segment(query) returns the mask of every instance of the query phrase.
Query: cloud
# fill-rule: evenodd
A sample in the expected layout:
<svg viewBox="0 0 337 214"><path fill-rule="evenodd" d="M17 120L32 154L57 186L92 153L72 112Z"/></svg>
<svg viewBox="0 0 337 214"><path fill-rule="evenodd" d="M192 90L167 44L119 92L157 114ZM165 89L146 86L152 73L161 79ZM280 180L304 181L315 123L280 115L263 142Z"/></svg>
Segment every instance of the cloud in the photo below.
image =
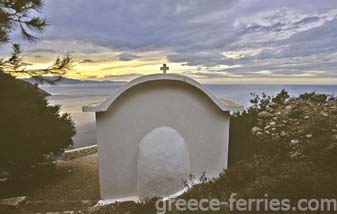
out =
<svg viewBox="0 0 337 214"><path fill-rule="evenodd" d="M172 63L179 63L184 67L203 68L199 76L203 75L212 78L222 78L223 76L252 77L308 76L328 78L337 76L335 71L337 51L337 1L333 0L318 1L314 0L285 0L281 1L259 0L164 0L160 1L156 0L135 1L131 0L101 0L93 1L71 0L47 0L45 10L50 26L43 36L43 44L29 52L35 53L53 51L67 53L72 52L81 55L82 59L92 59L96 61L100 57L106 57L114 53L109 60L131 61L140 57L146 61L145 52L157 51L161 58L165 58ZM215 68L223 66L220 70Z"/></svg>
<svg viewBox="0 0 337 214"><path fill-rule="evenodd" d="M118 55L118 59L121 61L130 61L141 57L139 56L138 56L129 52L124 52Z"/></svg>
<svg viewBox="0 0 337 214"><path fill-rule="evenodd" d="M36 48L29 50L26 52L31 53L55 53L57 52L53 49L49 48Z"/></svg>
<svg viewBox="0 0 337 214"><path fill-rule="evenodd" d="M86 59L88 58L84 59L79 63L91 63L96 62L94 60L90 59Z"/></svg>

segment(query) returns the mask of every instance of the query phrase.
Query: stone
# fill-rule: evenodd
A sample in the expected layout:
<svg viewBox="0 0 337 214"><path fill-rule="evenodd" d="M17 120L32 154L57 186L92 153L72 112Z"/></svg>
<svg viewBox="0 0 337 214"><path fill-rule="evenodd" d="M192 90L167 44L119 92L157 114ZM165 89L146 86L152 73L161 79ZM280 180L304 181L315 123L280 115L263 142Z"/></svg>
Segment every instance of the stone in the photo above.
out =
<svg viewBox="0 0 337 214"><path fill-rule="evenodd" d="M262 137L263 135L263 133L261 132L257 132L256 136L258 137Z"/></svg>
<svg viewBox="0 0 337 214"><path fill-rule="evenodd" d="M295 158L299 156L300 155L302 154L300 153L296 151L297 152L291 153L290 158Z"/></svg>
<svg viewBox="0 0 337 214"><path fill-rule="evenodd" d="M140 143L139 147L138 164L137 168L138 174L138 196L141 198L160 196L167 196L177 192L184 188L183 180L188 178L190 171L189 155L184 138L174 129L167 127L161 127L154 130L144 137Z"/></svg>
<svg viewBox="0 0 337 214"><path fill-rule="evenodd" d="M0 206L6 206L15 208L18 207L23 204L27 201L27 197L26 196L23 196L19 197L15 197L3 199L0 200Z"/></svg>
<svg viewBox="0 0 337 214"><path fill-rule="evenodd" d="M311 117L309 116L305 116L304 119L309 119Z"/></svg>
<svg viewBox="0 0 337 214"><path fill-rule="evenodd" d="M270 125L268 125L264 127L264 130L266 130L270 129Z"/></svg>
<svg viewBox="0 0 337 214"><path fill-rule="evenodd" d="M306 134L307 139L308 138L311 138L312 136L311 132L310 134Z"/></svg>
<svg viewBox="0 0 337 214"><path fill-rule="evenodd" d="M259 117L263 119L269 119L273 117L273 114L270 113L266 111L263 111L259 113L258 116Z"/></svg>
<svg viewBox="0 0 337 214"><path fill-rule="evenodd" d="M294 140L291 140L291 144L294 145L298 144L299 142L300 141L296 139L292 139Z"/></svg>
<svg viewBox="0 0 337 214"><path fill-rule="evenodd" d="M291 105L287 105L285 108L285 109L290 111L291 109L292 111L292 106Z"/></svg>
<svg viewBox="0 0 337 214"><path fill-rule="evenodd" d="M283 131L279 134L283 137L287 135L288 134L284 131Z"/></svg>
<svg viewBox="0 0 337 214"><path fill-rule="evenodd" d="M337 129L333 129L330 131L334 132L337 132Z"/></svg>
<svg viewBox="0 0 337 214"><path fill-rule="evenodd" d="M277 122L273 121L268 124L271 126L275 126L277 124L275 123Z"/></svg>
<svg viewBox="0 0 337 214"><path fill-rule="evenodd" d="M89 206L87 207L94 205L95 203L95 201L89 200L81 200L81 204L85 206Z"/></svg>
<svg viewBox="0 0 337 214"><path fill-rule="evenodd" d="M329 116L329 114L325 112L321 112L321 115L327 117Z"/></svg>
<svg viewBox="0 0 337 214"><path fill-rule="evenodd" d="M279 119L277 117L273 117L273 118L271 119L275 121Z"/></svg>
<svg viewBox="0 0 337 214"><path fill-rule="evenodd" d="M263 130L259 127L256 126L252 128L251 133L252 135L256 135L258 131L259 132Z"/></svg>

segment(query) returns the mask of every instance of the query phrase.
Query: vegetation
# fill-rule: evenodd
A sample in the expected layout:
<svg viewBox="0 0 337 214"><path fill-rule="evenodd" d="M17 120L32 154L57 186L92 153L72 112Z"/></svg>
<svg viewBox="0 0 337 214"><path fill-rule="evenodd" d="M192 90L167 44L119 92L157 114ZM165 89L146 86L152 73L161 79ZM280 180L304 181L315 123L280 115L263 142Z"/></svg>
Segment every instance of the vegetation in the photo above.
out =
<svg viewBox="0 0 337 214"><path fill-rule="evenodd" d="M48 25L48 24L45 18L41 17L40 13L43 6L43 0L0 0L0 45L8 44L12 42L10 35L14 32L19 31L22 39L34 42L38 40L36 34L43 33ZM39 82L43 82L54 83L60 80L64 74L70 70L73 66L72 58L70 56L58 57L52 65L42 69L25 69L23 60L20 56L21 52L20 45L16 43L12 43L12 48L13 50L11 56L7 58L0 58L0 72L7 73L16 77L25 75L33 78ZM54 78L44 78L47 75L56 77Z"/></svg>
<svg viewBox="0 0 337 214"><path fill-rule="evenodd" d="M13 51L10 57L0 59L0 137L0 180L6 180L17 179L23 177L31 176L42 169L44 169L52 167L57 154L61 153L64 149L72 145L72 137L75 133L74 125L68 114L59 115L60 106L49 106L45 98L45 94L38 88L15 78L24 75L32 77L40 82L47 81L53 84L60 79L72 66L72 62L70 57L57 58L54 64L44 69L30 70L25 69L23 61L20 55L21 52L19 44L13 43ZM12 42L10 35L18 30L24 40L33 41L37 40L35 34L43 32L47 26L46 20L40 16L40 12L43 5L43 0L0 0L0 46ZM45 78L45 75L57 76L54 78Z"/></svg>
<svg viewBox="0 0 337 214"><path fill-rule="evenodd" d="M72 141L71 137L75 134L75 128L68 114L59 115L60 106L49 106L42 93L38 88L20 80L15 79L9 75L0 72L0 130L1 135L0 152L0 173L1 178L14 179L24 176L31 175L42 167L44 168L53 166L53 161L55 160L55 156L62 152L66 148L72 145Z"/></svg>

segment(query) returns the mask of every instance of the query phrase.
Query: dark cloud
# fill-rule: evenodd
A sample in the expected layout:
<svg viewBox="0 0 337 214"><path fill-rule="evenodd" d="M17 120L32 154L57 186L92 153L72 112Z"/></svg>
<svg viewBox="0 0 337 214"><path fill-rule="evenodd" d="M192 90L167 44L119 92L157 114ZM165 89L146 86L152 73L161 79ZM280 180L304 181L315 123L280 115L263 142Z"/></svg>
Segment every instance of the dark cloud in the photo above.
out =
<svg viewBox="0 0 337 214"><path fill-rule="evenodd" d="M83 59L80 63L92 63L96 61L91 59L85 58L87 59Z"/></svg>
<svg viewBox="0 0 337 214"><path fill-rule="evenodd" d="M187 66L205 67L209 68L224 65L230 66L237 65L241 66L222 69L223 75L227 74L259 77L281 75L315 75L321 77L328 77L335 76L335 69L336 65L334 57L337 53L337 23L336 19L337 11L337 0L318 1L312 0L287 0L281 1L259 0L240 1L232 0L146 0L142 1L124 0L101 0L93 1L71 0L47 0L45 12L50 23L50 27L44 36L43 40L72 41L80 41L122 52L117 58L125 62L142 56L141 51L165 50L168 61L181 63ZM86 50L81 48L81 53L93 53L93 48ZM40 50L36 49L30 52L47 52L52 50ZM312 71L323 71L320 73L309 73ZM222 74L217 73L214 78Z"/></svg>
<svg viewBox="0 0 337 214"><path fill-rule="evenodd" d="M118 55L118 59L121 61L130 61L135 59L140 58L140 57L134 54L128 52L124 52Z"/></svg>

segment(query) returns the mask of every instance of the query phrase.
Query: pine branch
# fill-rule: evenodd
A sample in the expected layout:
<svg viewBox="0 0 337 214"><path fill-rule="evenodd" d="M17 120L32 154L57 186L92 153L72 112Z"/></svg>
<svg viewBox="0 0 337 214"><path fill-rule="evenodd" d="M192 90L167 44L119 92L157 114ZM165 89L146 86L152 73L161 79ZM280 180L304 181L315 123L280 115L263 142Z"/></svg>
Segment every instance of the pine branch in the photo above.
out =
<svg viewBox="0 0 337 214"><path fill-rule="evenodd" d="M25 69L25 64L20 56L21 50L19 44L13 44L11 57L7 59L0 59L0 70L6 73L10 74L14 76L18 76L24 74L28 75L35 79L40 83L46 82L51 84L55 84L56 82L60 81L65 74L73 69L74 65L73 58L69 55L62 57L58 57L53 64L45 68L39 69ZM52 79L48 78L53 75Z"/></svg>

